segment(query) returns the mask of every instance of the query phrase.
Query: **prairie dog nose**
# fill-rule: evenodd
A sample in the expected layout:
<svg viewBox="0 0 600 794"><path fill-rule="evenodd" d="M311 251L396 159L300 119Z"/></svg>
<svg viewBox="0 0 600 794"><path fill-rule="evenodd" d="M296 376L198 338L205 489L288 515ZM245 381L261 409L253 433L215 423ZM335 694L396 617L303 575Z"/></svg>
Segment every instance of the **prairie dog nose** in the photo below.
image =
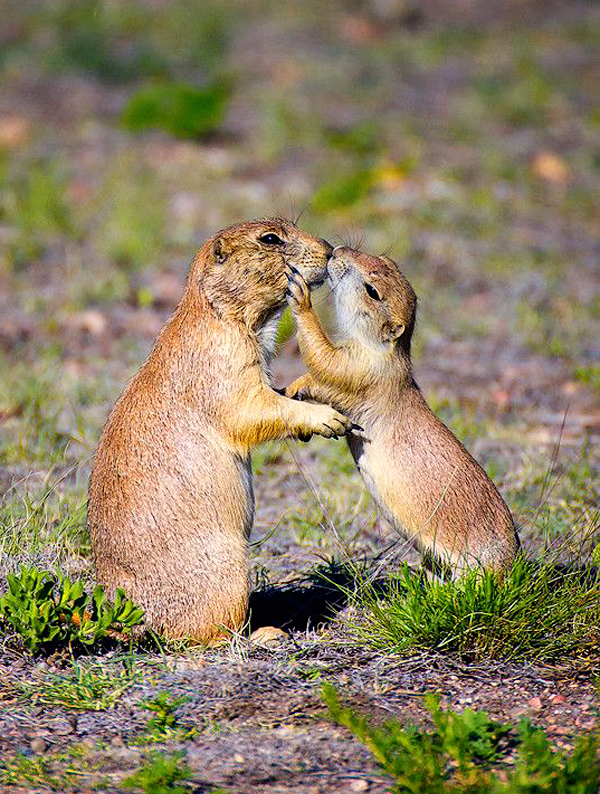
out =
<svg viewBox="0 0 600 794"><path fill-rule="evenodd" d="M323 245L325 248L325 252L327 259L331 258L333 254L333 250L334 250L330 243L326 240L322 238L321 237L320 241Z"/></svg>

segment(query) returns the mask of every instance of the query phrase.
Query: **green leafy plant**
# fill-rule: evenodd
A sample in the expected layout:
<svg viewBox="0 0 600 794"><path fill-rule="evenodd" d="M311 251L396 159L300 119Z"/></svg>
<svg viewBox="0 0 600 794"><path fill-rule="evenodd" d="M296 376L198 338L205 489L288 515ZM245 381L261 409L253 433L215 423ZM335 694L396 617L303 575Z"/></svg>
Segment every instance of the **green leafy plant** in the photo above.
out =
<svg viewBox="0 0 600 794"><path fill-rule="evenodd" d="M145 701L140 704L141 708L153 712L154 716L148 720L145 740L149 738L154 741L162 741L167 738L185 739L191 736L196 732L196 728L187 728L179 724L175 711L179 706L189 701L189 697L185 696L179 697L172 697L170 692L166 691L158 693L154 698Z"/></svg>
<svg viewBox="0 0 600 794"><path fill-rule="evenodd" d="M147 794L187 794L191 791L189 787L176 784L185 781L191 771L188 765L184 762L182 753L167 755L163 753L155 752L149 755L140 769L122 781L121 785L125 790L140 789Z"/></svg>
<svg viewBox="0 0 600 794"><path fill-rule="evenodd" d="M585 654L596 655L600 640L600 574L596 571L566 571L549 564L538 564L520 558L501 580L492 572L471 571L456 581L428 581L424 575L416 575L405 565L392 581L385 596L372 587L361 593L368 617L354 626L359 635L381 650L404 651L412 647L465 654L476 658L525 657L552 659L571 653L583 659Z"/></svg>
<svg viewBox="0 0 600 794"><path fill-rule="evenodd" d="M47 571L22 565L19 575L7 575L8 591L0 599L0 622L10 627L20 635L25 646L34 654L43 651L50 651L65 645L70 647L89 646L110 636L130 634L132 628L141 622L143 611L127 599L124 592L118 588L113 605L109 603L101 586L97 585L90 597L85 591L82 581L73 582L66 576L56 576Z"/></svg>
<svg viewBox="0 0 600 794"><path fill-rule="evenodd" d="M547 794L596 794L600 781L600 765L597 754L600 747L597 735L590 733L577 738L573 752L569 755L554 751L543 731L522 720L513 736L513 727L490 720L486 712L467 709L461 714L451 710L441 710L437 696L425 696L425 703L433 722L433 730L420 731L412 726L404 727L395 719L377 727L367 718L341 706L333 685L325 684L321 692L332 719L350 730L372 753L383 769L395 781L391 790L395 794L459 794L530 794L543 791ZM502 761L516 745L517 758L513 768L505 767L502 779L489 768Z"/></svg>
<svg viewBox="0 0 600 794"><path fill-rule="evenodd" d="M195 139L203 137L217 130L222 122L230 91L229 83L225 80L219 80L202 89L183 82L162 82L149 85L141 89L132 96L126 106L122 118L123 123L129 130L137 132L150 128L160 128L178 137Z"/></svg>

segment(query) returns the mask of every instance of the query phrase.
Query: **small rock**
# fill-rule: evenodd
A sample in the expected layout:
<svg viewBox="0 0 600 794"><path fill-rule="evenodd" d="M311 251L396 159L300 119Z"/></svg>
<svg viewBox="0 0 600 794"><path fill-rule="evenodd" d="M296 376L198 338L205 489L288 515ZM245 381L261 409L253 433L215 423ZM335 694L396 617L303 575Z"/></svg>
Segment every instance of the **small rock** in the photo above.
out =
<svg viewBox="0 0 600 794"><path fill-rule="evenodd" d="M555 694L551 699L554 704L561 704L566 702L566 700L565 696L560 694Z"/></svg>
<svg viewBox="0 0 600 794"><path fill-rule="evenodd" d="M536 175L546 181L564 185L569 179L569 169L564 160L552 152L548 151L543 151L538 154L533 161L532 168Z"/></svg>
<svg viewBox="0 0 600 794"><path fill-rule="evenodd" d="M110 743L112 747L122 747L126 744L125 743L123 739L120 735L117 734L111 738Z"/></svg>
<svg viewBox="0 0 600 794"><path fill-rule="evenodd" d="M349 787L352 792L363 792L368 791L370 786L369 782L363 779L358 779L353 781L352 781Z"/></svg>
<svg viewBox="0 0 600 794"><path fill-rule="evenodd" d="M107 328L107 319L100 311L93 309L88 309L66 319L66 324L70 329L78 331L86 332L93 337L99 337L103 335Z"/></svg>
<svg viewBox="0 0 600 794"><path fill-rule="evenodd" d="M533 697L528 701L527 705L532 709L536 711L540 711L543 707L542 700L538 697Z"/></svg>
<svg viewBox="0 0 600 794"><path fill-rule="evenodd" d="M30 125L27 119L23 117L15 115L0 118L0 145L9 148L20 146L26 142L30 134Z"/></svg>
<svg viewBox="0 0 600 794"><path fill-rule="evenodd" d="M261 647L271 647L279 645L288 639L288 634L284 631L278 628L271 626L265 626L257 629L250 635L250 642Z"/></svg>
<svg viewBox="0 0 600 794"><path fill-rule="evenodd" d="M234 762L239 763L241 763L240 764L245 762L245 757L239 753L235 753L233 757Z"/></svg>
<svg viewBox="0 0 600 794"><path fill-rule="evenodd" d="M47 747L47 743L43 739L38 737L30 741L30 745L31 749L34 753L39 754L44 753Z"/></svg>

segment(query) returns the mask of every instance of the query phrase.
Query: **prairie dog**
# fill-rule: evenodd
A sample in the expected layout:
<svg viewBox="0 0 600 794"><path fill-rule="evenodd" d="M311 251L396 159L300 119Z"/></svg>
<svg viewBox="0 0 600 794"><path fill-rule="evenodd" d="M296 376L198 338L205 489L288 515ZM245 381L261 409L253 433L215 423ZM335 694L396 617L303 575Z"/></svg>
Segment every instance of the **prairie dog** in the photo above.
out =
<svg viewBox="0 0 600 794"><path fill-rule="evenodd" d="M331 406L297 403L271 389L268 370L292 266L311 284L322 281L331 247L327 242L304 233L291 222L278 218L242 223L222 231L207 240L193 260L182 299L158 337L149 356L116 403L101 436L91 474L88 519L98 581L113 592L118 585L145 610L146 625L170 638L187 637L199 642L210 642L244 625L249 593L247 543L254 512L250 450L263 442L284 437L345 434L350 422Z"/></svg>
<svg viewBox="0 0 600 794"><path fill-rule="evenodd" d="M300 348L309 373L286 388L286 394L332 404L365 429L363 434L346 437L352 454L365 483L384 516L422 552L456 574L471 566L501 571L513 561L520 545L511 514L487 474L445 425L431 411L412 376L410 345L415 323L417 299L413 289L392 259L368 255L339 245L328 263L328 275L342 342L337 347L328 339L311 307L310 294L300 275L292 275L287 297L296 321Z"/></svg>

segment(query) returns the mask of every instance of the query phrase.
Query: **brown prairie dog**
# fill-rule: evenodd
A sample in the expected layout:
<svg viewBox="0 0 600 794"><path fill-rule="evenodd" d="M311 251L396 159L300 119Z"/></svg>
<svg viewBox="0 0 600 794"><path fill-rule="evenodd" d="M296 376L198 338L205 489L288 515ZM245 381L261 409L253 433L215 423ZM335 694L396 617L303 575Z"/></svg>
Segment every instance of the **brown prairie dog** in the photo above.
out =
<svg viewBox="0 0 600 794"><path fill-rule="evenodd" d="M324 279L330 244L304 233L288 220L274 219L248 222L223 230L205 242L192 263L181 302L161 332L149 356L117 402L101 435L90 480L88 519L98 580L112 592L118 585L145 610L146 625L170 638L187 637L206 643L244 625L248 602L247 541L253 521L254 507L250 450L268 440L297 436L345 434L350 422L333 407L295 402L271 389L268 372L291 266L311 285Z"/></svg>
<svg viewBox="0 0 600 794"><path fill-rule="evenodd" d="M432 413L412 376L410 347L416 314L416 294L393 260L386 257L373 257L340 245L328 263L328 274L342 343L335 347L325 334L311 306L310 295L300 276L291 275L288 300L297 324L299 344L308 372L287 388L287 396L298 396L332 404L364 429L364 433L348 435L348 445L366 485L383 514L398 531L410 538L421 552L450 567L455 575L468 567L502 570L513 561L520 545L511 514L491 480L449 429Z"/></svg>

